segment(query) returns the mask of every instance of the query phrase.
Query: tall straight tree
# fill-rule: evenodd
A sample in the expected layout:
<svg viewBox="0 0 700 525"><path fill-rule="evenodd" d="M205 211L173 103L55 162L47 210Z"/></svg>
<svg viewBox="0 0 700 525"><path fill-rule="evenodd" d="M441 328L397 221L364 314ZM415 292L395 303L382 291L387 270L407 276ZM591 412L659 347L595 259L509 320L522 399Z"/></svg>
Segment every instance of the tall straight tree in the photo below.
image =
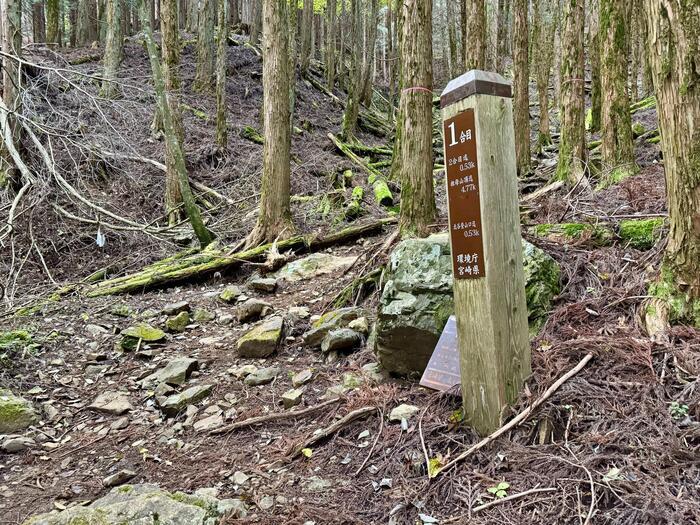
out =
<svg viewBox="0 0 700 525"><path fill-rule="evenodd" d="M400 231L402 236L425 236L428 232L428 226L435 222L436 212L433 183L432 112L432 3L421 0L403 0L402 5L403 25L401 35L402 42L401 71L403 88L400 100L400 111L403 116L402 121L400 156L399 179L401 183L401 202Z"/></svg>
<svg viewBox="0 0 700 525"><path fill-rule="evenodd" d="M314 12L314 4L313 0L303 0L303 5L301 25L301 33L300 62L300 69L302 76L307 75L310 64L312 49L313 20Z"/></svg>
<svg viewBox="0 0 700 525"><path fill-rule="evenodd" d="M33 43L42 43L46 41L46 32L44 3L43 0L39 0L34 2L32 7Z"/></svg>
<svg viewBox="0 0 700 525"><path fill-rule="evenodd" d="M484 0L463 0L466 4L466 29L464 32L463 48L465 55L465 68L467 71L473 69L482 69L485 67L487 36L487 20Z"/></svg>
<svg viewBox="0 0 700 525"><path fill-rule="evenodd" d="M161 0L160 23L162 37L161 42L162 67L164 80L164 86L172 127L175 135L177 148L182 149L184 133L179 101L180 82L178 72L180 57L180 44L178 20L178 0ZM181 208L183 199L181 194L176 161L176 151L171 147L171 143L165 142L165 153L166 175L164 200L166 213L170 226L178 223L184 215ZM161 112L157 110L156 129L163 129L163 121Z"/></svg>
<svg viewBox="0 0 700 525"><path fill-rule="evenodd" d="M353 140L358 121L361 90L362 71L360 58L362 51L361 20L361 0L350 0L350 12L351 22L350 39L352 46L350 55L347 88L348 97L342 123L341 136L347 141Z"/></svg>
<svg viewBox="0 0 700 525"><path fill-rule="evenodd" d="M600 21L598 0L589 0L589 6L591 11L590 24L588 34L589 50L588 54L590 62L591 76L591 113L588 125L589 130L593 132L601 130L602 91L601 78L601 44Z"/></svg>
<svg viewBox="0 0 700 525"><path fill-rule="evenodd" d="M515 39L513 60L514 66L514 118L516 161L518 177L524 177L530 173L530 135L529 112L529 75L528 42L529 31L528 24L528 12L529 4L528 0L515 0L514 7L514 35Z"/></svg>
<svg viewBox="0 0 700 525"><path fill-rule="evenodd" d="M560 86L560 113L561 131L556 179L566 180L573 184L584 181L587 156L585 140L584 87L584 0L567 0L563 3L562 20Z"/></svg>
<svg viewBox="0 0 700 525"><path fill-rule="evenodd" d="M196 70L194 84L194 89L198 91L209 91L214 87L215 71L215 54L214 37L216 0L200 0L200 6L197 43L197 57Z"/></svg>
<svg viewBox="0 0 700 525"><path fill-rule="evenodd" d="M290 155L291 137L290 114L290 83L288 45L289 36L287 0L263 0L262 19L263 25L263 121L264 126L263 169L258 219L255 227L248 237L246 245L251 246L290 236L294 233L290 208Z"/></svg>
<svg viewBox="0 0 700 525"><path fill-rule="evenodd" d="M688 321L700 327L700 22L700 2L683 0L644 0L644 9L646 14L648 55L657 102L666 181L670 230L659 283L651 289L651 294L664 300L671 321Z"/></svg>
<svg viewBox="0 0 700 525"><path fill-rule="evenodd" d="M549 109L549 84L554 53L553 39L556 28L556 9L552 0L534 0L534 13L533 17L534 27L532 36L533 40L531 47L534 51L533 58L538 57L532 63L535 69L539 106L539 124L537 144L538 152L541 153L543 148L550 145L552 141L550 130Z"/></svg>
<svg viewBox="0 0 700 525"><path fill-rule="evenodd" d="M217 106L216 119L216 136L217 146L224 152L227 145L226 96L226 59L227 37L226 39L228 17L227 16L228 0L218 0L217 17L218 15L217 35L216 76L216 102Z"/></svg>
<svg viewBox="0 0 700 525"><path fill-rule="evenodd" d="M377 28L379 3L378 0L370 0L370 9L368 9L364 18L365 24L365 29L364 33L365 37L363 61L362 62L362 70L361 91L360 100L366 106L371 105L375 57L375 52L378 32Z"/></svg>
<svg viewBox="0 0 700 525"><path fill-rule="evenodd" d="M46 42L52 44L59 44L60 3L59 0L47 0L46 5Z"/></svg>
<svg viewBox="0 0 700 525"><path fill-rule="evenodd" d="M601 99L602 160L604 172L608 173L603 182L616 182L636 172L628 92L628 61L629 23L631 0L600 0L600 11L601 90L604 95Z"/></svg>
<svg viewBox="0 0 700 525"><path fill-rule="evenodd" d="M186 168L184 154L178 140L176 131L174 127L166 88L160 58L153 38L149 14L145 0L139 0L140 4L139 8L141 21L143 26L148 53L151 66L158 109L162 117L164 134L167 147L166 153L173 155L173 164L176 169L179 186L185 211L202 248L211 243L213 237L204 224L190 187L188 174Z"/></svg>
<svg viewBox="0 0 700 525"><path fill-rule="evenodd" d="M19 87L20 83L20 74L19 61L7 57L2 59L2 80L3 88L2 93L3 109L5 114L0 116L2 124L0 144L0 156L2 163L0 174L0 189L8 183L19 190L19 184L15 167L16 163L12 159L11 150L17 151L17 147L19 143L19 127L17 121L17 116L21 111ZM20 58L22 53L22 30L21 25L22 13L21 0L1 0L0 5L0 15L2 23L2 39L1 43L2 51L6 54Z"/></svg>
<svg viewBox="0 0 700 525"><path fill-rule="evenodd" d="M120 91L116 82L119 66L122 58L122 42L123 36L121 32L122 28L121 19L122 15L121 10L121 4L120 0L106 0L106 36L105 47L103 56L104 70L104 78L101 89L101 95L106 98L113 98L117 97Z"/></svg>
<svg viewBox="0 0 700 525"><path fill-rule="evenodd" d="M336 45L336 23L337 13L336 0L328 0L326 6L326 49L325 53L326 79L327 87L331 92L335 87L336 64L336 59L335 55Z"/></svg>

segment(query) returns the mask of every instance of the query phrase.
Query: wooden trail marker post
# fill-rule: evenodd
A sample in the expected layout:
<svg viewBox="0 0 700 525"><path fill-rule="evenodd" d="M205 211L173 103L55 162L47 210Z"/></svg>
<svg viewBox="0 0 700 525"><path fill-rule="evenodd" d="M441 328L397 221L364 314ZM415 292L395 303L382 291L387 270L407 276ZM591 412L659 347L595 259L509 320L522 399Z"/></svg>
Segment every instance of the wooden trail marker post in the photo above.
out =
<svg viewBox="0 0 700 525"><path fill-rule="evenodd" d="M519 213L511 92L511 85L499 74L474 70L450 81L441 96L449 223L454 275L454 295L465 420L481 435L486 435L499 428L502 409L517 398L520 388L531 370Z"/></svg>

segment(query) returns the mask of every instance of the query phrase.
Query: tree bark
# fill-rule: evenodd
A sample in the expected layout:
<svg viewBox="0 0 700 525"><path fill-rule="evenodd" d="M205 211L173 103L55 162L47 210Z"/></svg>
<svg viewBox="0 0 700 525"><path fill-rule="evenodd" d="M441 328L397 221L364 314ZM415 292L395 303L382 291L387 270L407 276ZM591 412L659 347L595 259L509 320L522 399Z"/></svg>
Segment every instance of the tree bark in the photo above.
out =
<svg viewBox="0 0 700 525"><path fill-rule="evenodd" d="M326 8L327 29L326 34L326 50L325 55L326 77L327 88L332 92L335 85L336 63L335 51L336 49L336 0L328 0Z"/></svg>
<svg viewBox="0 0 700 525"><path fill-rule="evenodd" d="M59 33L60 5L59 0L47 0L46 5L46 42L50 44L59 44Z"/></svg>
<svg viewBox="0 0 700 525"><path fill-rule="evenodd" d="M104 98L115 98L120 94L120 89L116 83L119 67L122 57L122 42L123 36L121 32L122 27L121 22L121 0L106 0L106 37L104 54L103 58L104 68L104 79L102 83L101 93Z"/></svg>
<svg viewBox="0 0 700 525"><path fill-rule="evenodd" d="M313 18L313 0L303 0L303 5L301 25L301 41L299 63L302 77L307 75L310 63L312 50Z"/></svg>
<svg viewBox="0 0 700 525"><path fill-rule="evenodd" d="M77 40L77 33L78 11L78 0L70 0L69 7L69 25L70 23L69 39L70 47L75 47Z"/></svg>
<svg viewBox="0 0 700 525"><path fill-rule="evenodd" d="M514 7L514 35L515 39L514 48L514 83L513 87L514 101L514 116L516 163L518 177L526 177L530 171L530 134L529 111L529 76L528 43L529 30L528 25L528 10L529 4L528 0L515 0Z"/></svg>
<svg viewBox="0 0 700 525"><path fill-rule="evenodd" d="M350 5L351 26L350 39L352 46L350 56L350 65L348 73L347 92L348 94L347 101L342 123L341 134L342 139L347 142L351 142L354 137L358 119L361 90L361 84L362 72L360 58L362 52L361 25L361 17L360 0L351 0Z"/></svg>
<svg viewBox="0 0 700 525"><path fill-rule="evenodd" d="M375 53L377 38L378 9L379 5L378 0L371 0L371 6L365 18L366 29L365 34L364 55L363 59L360 101L367 107L371 104L373 81L374 75Z"/></svg>
<svg viewBox="0 0 700 525"><path fill-rule="evenodd" d="M568 0L564 2L562 17L560 86L560 111L561 131L556 179L566 180L573 184L584 180L587 155L585 140L584 87L584 0Z"/></svg>
<svg viewBox="0 0 700 525"><path fill-rule="evenodd" d="M201 10L199 13L199 18L197 44L197 58L194 88L196 91L205 92L211 91L214 85L215 59L214 33L215 23L215 4L216 0L200 0Z"/></svg>
<svg viewBox="0 0 700 525"><path fill-rule="evenodd" d="M33 43L42 43L46 42L46 28L44 14L44 4L41 0L34 3L32 7L33 15Z"/></svg>
<svg viewBox="0 0 700 525"><path fill-rule="evenodd" d="M5 107L9 110L6 116L6 123L8 131L0 142L3 146L0 150L0 156L2 163L0 174L0 189L8 183L17 190L21 187L16 166L10 154L10 150L4 144L4 140L10 140L12 149L17 150L19 143L19 128L16 115L21 114L20 83L21 84L19 62L10 58L2 58L2 99ZM2 37L1 46L4 53L17 57L22 57L22 30L21 26L22 12L21 0L1 0L0 5L0 15L2 22Z"/></svg>
<svg viewBox="0 0 700 525"><path fill-rule="evenodd" d="M435 222L436 212L433 183L432 114L432 3L419 0L404 0L402 4L402 15L403 21L402 36L401 71L403 88L400 101L400 111L403 115L402 124L399 177L401 184L401 206L400 229L402 236L427 236L429 225Z"/></svg>
<svg viewBox="0 0 700 525"><path fill-rule="evenodd" d="M263 88L264 126L263 169L259 213L256 225L247 240L247 245L251 246L281 238L290 237L294 232L290 209L290 152L291 136L289 95L290 91L289 57L288 52L289 40L287 0L263 0Z"/></svg>
<svg viewBox="0 0 700 525"><path fill-rule="evenodd" d="M657 291L685 299L685 317L700 327L700 4L696 1L674 0L644 0L648 32L647 36L648 54L656 96L665 171L670 226L660 285Z"/></svg>
<svg viewBox="0 0 700 525"><path fill-rule="evenodd" d="M599 131L601 127L602 96L601 73L601 39L599 17L594 14L591 21L591 26L589 32L589 50L588 54L590 58L591 70L591 116L589 126L589 130L593 132Z"/></svg>
<svg viewBox="0 0 700 525"><path fill-rule="evenodd" d="M263 22L262 18L263 8L260 4L266 0L251 0L252 14L252 20L250 32L250 43L256 47L260 42L260 35L263 28Z"/></svg>
<svg viewBox="0 0 700 525"><path fill-rule="evenodd" d="M224 152L227 145L227 124L226 115L227 111L226 102L226 76L227 24L228 20L227 13L227 0L218 0L218 8L217 12L218 18L217 39L216 74L216 102L217 106L216 121L216 136L217 146Z"/></svg>
<svg viewBox="0 0 700 525"><path fill-rule="evenodd" d="M178 20L178 0L161 0L161 8L160 19L162 40L161 41L162 67L167 101L172 125L177 141L177 146L181 151L184 135L179 99L180 82L178 72L180 57L180 44ZM165 155L166 173L164 201L166 214L170 225L177 224L184 215L180 208L183 201L180 189L176 161L176 152L171 150L170 144L166 141L165 148ZM162 114L157 108L156 129L164 129Z"/></svg>
<svg viewBox="0 0 700 525"><path fill-rule="evenodd" d="M447 0L445 7L445 22L447 26L449 53L449 74L450 78L454 78L458 76L462 68L460 62L458 51L456 24L456 17L454 11L454 3Z"/></svg>
<svg viewBox="0 0 700 525"><path fill-rule="evenodd" d="M194 231L203 249L213 241L213 235L208 231L203 222L191 191L183 152L174 126L160 61L150 25L149 15L144 0L140 0L140 14L150 60L158 108L162 116L165 140L167 144L167 150L173 155L173 164L176 168L179 185L185 210Z"/></svg>
<svg viewBox="0 0 700 525"><path fill-rule="evenodd" d="M465 0L467 9L467 26L463 48L465 52L465 69L468 71L474 69L483 69L485 65L487 34L486 12L484 0Z"/></svg>
<svg viewBox="0 0 700 525"><path fill-rule="evenodd" d="M605 95L601 99L602 160L605 176L603 182L616 182L637 172L635 164L629 100L627 92L628 78L628 52L629 10L631 5L629 0L601 0L600 5L601 67L601 90Z"/></svg>
<svg viewBox="0 0 700 525"><path fill-rule="evenodd" d="M556 27L556 15L551 13L552 3L546 0L534 0L534 17L535 29L533 33L533 42L531 48L535 50L535 56L532 61L536 71L539 108L539 124L537 144L538 152L542 152L543 148L552 144L550 129L549 108L549 86L554 52L554 48L552 44Z"/></svg>

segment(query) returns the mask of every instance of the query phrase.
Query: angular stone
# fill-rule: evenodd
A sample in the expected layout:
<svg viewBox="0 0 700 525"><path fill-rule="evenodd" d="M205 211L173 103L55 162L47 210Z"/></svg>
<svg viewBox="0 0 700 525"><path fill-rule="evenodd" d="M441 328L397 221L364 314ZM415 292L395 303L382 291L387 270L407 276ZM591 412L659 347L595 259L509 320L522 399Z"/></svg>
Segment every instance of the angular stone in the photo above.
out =
<svg viewBox="0 0 700 525"><path fill-rule="evenodd" d="M127 393L114 391L100 393L89 406L89 408L105 413L113 415L121 415L133 409L133 407L130 402Z"/></svg>
<svg viewBox="0 0 700 525"><path fill-rule="evenodd" d="M325 353L336 351L348 351L359 347L362 342L362 338L360 334L348 328L342 328L340 329L330 331L324 338L321 343L321 351Z"/></svg>
<svg viewBox="0 0 700 525"><path fill-rule="evenodd" d="M303 392L301 389L295 389L297 388L286 391L281 397L285 409L291 408L300 404L302 400Z"/></svg>
<svg viewBox="0 0 700 525"><path fill-rule="evenodd" d="M190 317L188 312L182 311L176 315L167 319L165 324L166 328L169 332L173 332L178 333L184 332L187 326L190 322Z"/></svg>
<svg viewBox="0 0 700 525"><path fill-rule="evenodd" d="M94 324L88 324L85 328L86 332L91 336L96 339L101 339L109 335L110 331L106 328L102 326Z"/></svg>
<svg viewBox="0 0 700 525"><path fill-rule="evenodd" d="M136 476L136 472L127 469L123 469L111 475L106 477L103 481L103 485L106 487L112 487L125 484Z"/></svg>
<svg viewBox="0 0 700 525"><path fill-rule="evenodd" d="M277 286L277 279L269 277L258 277L252 279L248 282L248 286L254 290L269 293L274 292Z"/></svg>
<svg viewBox="0 0 700 525"><path fill-rule="evenodd" d="M371 381L376 383L380 383L384 381L384 378L381 372L380 367L378 363L369 363L362 366L362 373Z"/></svg>
<svg viewBox="0 0 700 525"><path fill-rule="evenodd" d="M280 369L276 367L269 367L267 368L260 369L255 372L249 375L245 378L244 383L249 386L257 386L267 384L272 382L280 373Z"/></svg>
<svg viewBox="0 0 700 525"><path fill-rule="evenodd" d="M292 385L296 388L305 384L309 382L313 377L313 373L310 369L306 369L299 372L292 377Z"/></svg>
<svg viewBox="0 0 700 525"><path fill-rule="evenodd" d="M202 323L212 321L216 318L216 315L204 309L195 309L192 316L193 321L198 323Z"/></svg>
<svg viewBox="0 0 700 525"><path fill-rule="evenodd" d="M224 423L223 417L220 413L216 413L204 418L199 420L194 423L193 427L196 432L208 432L217 428L221 427Z"/></svg>
<svg viewBox="0 0 700 525"><path fill-rule="evenodd" d="M224 290L220 293L219 298L223 301L229 303L234 303L242 293L242 291L239 287L234 285L225 286Z"/></svg>
<svg viewBox="0 0 700 525"><path fill-rule="evenodd" d="M356 257L352 256L343 257L325 253L315 253L289 263L275 273L274 277L292 282L308 279L346 269L355 262Z"/></svg>
<svg viewBox="0 0 700 525"><path fill-rule="evenodd" d="M171 303L164 306L162 310L163 314L170 316L178 314L182 312L190 312L191 310L190 304L186 301L178 301L180 302Z"/></svg>
<svg viewBox="0 0 700 525"><path fill-rule="evenodd" d="M357 307L348 307L329 312L313 323L311 329L302 336L305 344L312 347L318 347L327 334L332 330L347 327L350 322L361 317L367 317L368 313L365 309Z"/></svg>
<svg viewBox="0 0 700 525"><path fill-rule="evenodd" d="M124 416L114 421L110 426L111 429L116 430L122 430L128 427L130 422L128 417Z"/></svg>
<svg viewBox="0 0 700 525"><path fill-rule="evenodd" d="M167 415L172 416L176 415L188 406L196 403L209 396L213 389L213 385L198 385L189 388L182 392L168 397L161 406L162 409Z"/></svg>
<svg viewBox="0 0 700 525"><path fill-rule="evenodd" d="M29 437L23 436L6 436L0 443L0 450L1 450L7 453L15 453L22 452L36 445L35 440Z"/></svg>
<svg viewBox="0 0 700 525"><path fill-rule="evenodd" d="M242 500L237 498L220 500L217 505L217 511L220 515L230 517L236 519L241 519L246 517L248 512L248 508Z"/></svg>
<svg viewBox="0 0 700 525"><path fill-rule="evenodd" d="M165 383L171 385L184 385L187 379L192 372L198 370L199 364L197 360L192 358L177 358L170 361L162 368L140 381L140 386L145 389L153 388L161 383Z"/></svg>
<svg viewBox="0 0 700 525"><path fill-rule="evenodd" d="M255 320L266 315L267 312L271 311L271 305L268 303L258 299L252 298L245 301L239 305L236 311L237 318L239 322L243 323Z"/></svg>
<svg viewBox="0 0 700 525"><path fill-rule="evenodd" d="M402 404L392 409L389 415L389 420L393 422L401 422L402 418L408 420L417 413L420 409L413 405L406 404Z"/></svg>
<svg viewBox="0 0 700 525"><path fill-rule="evenodd" d="M238 367L233 367L227 370L228 373L232 375L237 379L242 379L249 375L254 373L258 370L257 366L250 364L245 365Z"/></svg>
<svg viewBox="0 0 700 525"><path fill-rule="evenodd" d="M367 335L369 332L369 326L368 321L366 317L360 317L348 323L348 328L349 328L363 335Z"/></svg>
<svg viewBox="0 0 700 525"><path fill-rule="evenodd" d="M120 344L121 348L125 351L134 351L138 345L139 341L142 341L148 343L154 343L163 341L166 337L166 333L161 330L153 327L147 324L141 324L124 329L121 333L122 338Z"/></svg>
<svg viewBox="0 0 700 525"><path fill-rule="evenodd" d="M238 339L237 344L237 350L240 357L260 358L267 357L274 353L281 339L283 330L283 318L276 316L268 319L257 325L247 333Z"/></svg>

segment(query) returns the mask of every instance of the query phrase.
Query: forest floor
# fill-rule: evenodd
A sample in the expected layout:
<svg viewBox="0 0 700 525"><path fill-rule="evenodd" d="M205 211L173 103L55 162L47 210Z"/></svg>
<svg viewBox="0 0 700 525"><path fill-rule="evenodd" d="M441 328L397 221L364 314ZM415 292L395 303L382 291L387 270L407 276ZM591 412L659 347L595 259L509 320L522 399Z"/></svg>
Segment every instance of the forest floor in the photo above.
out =
<svg viewBox="0 0 700 525"><path fill-rule="evenodd" d="M262 360L238 358L234 346L247 325L228 319L237 308L217 298L226 285L242 286L258 268L254 263L202 280L133 295L90 299L77 295L68 296L29 317L3 316L0 330L27 329L42 346L0 368L0 384L33 400L37 406L51 405L33 437L38 444L19 454L0 454L0 522L18 524L30 515L100 497L107 491L102 479L125 468L136 473L130 483L157 483L166 489L189 491L216 486L222 496L242 498L249 506L248 517L225 522L273 524L388 523L523 523L670 524L700 523L700 391L700 331L675 326L667 342L650 341L641 328L638 313L665 246L662 234L650 249L638 250L619 240L600 247L589 234L571 239L535 237L528 226L545 223L579 222L615 224L627 216L654 217L665 214L665 190L658 146L637 141L640 174L602 191L561 188L527 204L523 214L523 236L553 256L562 267L562 290L544 327L532 340L533 374L512 413L517 413L590 352L594 359L555 393L530 419L434 480L428 480L425 456L447 462L479 440L476 434L453 419L461 404L458 394L428 392L414 381L377 375L373 351L368 347L332 362L301 344L300 336L309 326L310 319L296 316L275 356ZM225 155L214 152L214 123L185 110L186 148L191 177L238 202L206 212L221 242L237 242L253 225L262 147L238 135L243 125L257 126L261 95L260 60L250 48L230 46L228 91L230 142ZM297 82L296 125L307 130L293 137L293 194L313 197L294 204L294 222L302 232L332 231L344 224L318 204L334 187L334 173L354 165L334 149L325 134L339 130L343 109L304 81ZM36 210L34 232L54 280L71 283L109 265L112 274L125 273L177 250L172 241L108 229L105 249L94 246L95 226ZM85 154L72 180L92 200L144 223L161 214L162 173L139 162L97 162ZM211 384L214 389L195 414L166 417L137 382L170 360L182 357L197 359L199 368L188 377L187 386ZM155 159L162 159L162 144L151 136L152 98L142 90L125 87L125 98L98 106L119 133L109 147ZM295 282L282 282L274 293L244 292L269 302L275 312L286 314L293 307L305 307L312 316L329 311L331 298L358 276L360 263L350 269ZM291 376L308 368L313 374L303 393L303 408L322 403L329 387L349 387L340 401L301 418L260 424L214 435L191 424L221 411L226 423L283 411L280 396L292 387ZM183 333L169 335L165 343L125 353L115 347L120 331L143 319L159 327L166 319L162 308L179 300L214 314L215 319L191 323ZM107 140L96 106L77 102L73 90L47 89L47 98L35 100L37 113L54 106L57 123L77 118L91 141ZM30 302L50 287L40 260L32 255L10 291L16 307ZM310 456L287 454L336 418L362 406L377 409L313 446ZM189 92L194 70L193 46L183 51L184 103L214 116L214 98ZM394 232L390 229L326 251L363 261ZM106 415L88 408L99 393L125 391L132 408L126 416ZM129 42L125 55L125 82L136 85L150 74L141 46ZM279 367L277 378L270 384L251 387L235 376L240 366ZM522 185L527 192L547 184L555 153L541 157L534 177ZM421 408L406 427L386 421L388 413L402 402ZM498 501L487 489L507 482L509 496L536 488L549 490ZM446 224L442 173L435 173L441 224ZM385 215L386 211L366 198L364 220ZM88 75L99 71L99 64L89 62L76 67ZM376 292L360 300L372 312L378 297ZM654 125L654 109L634 116ZM384 141L363 132L359 138L374 146ZM70 51L67 60L95 52L87 49ZM3 260L3 270L12 275L9 261Z"/></svg>

